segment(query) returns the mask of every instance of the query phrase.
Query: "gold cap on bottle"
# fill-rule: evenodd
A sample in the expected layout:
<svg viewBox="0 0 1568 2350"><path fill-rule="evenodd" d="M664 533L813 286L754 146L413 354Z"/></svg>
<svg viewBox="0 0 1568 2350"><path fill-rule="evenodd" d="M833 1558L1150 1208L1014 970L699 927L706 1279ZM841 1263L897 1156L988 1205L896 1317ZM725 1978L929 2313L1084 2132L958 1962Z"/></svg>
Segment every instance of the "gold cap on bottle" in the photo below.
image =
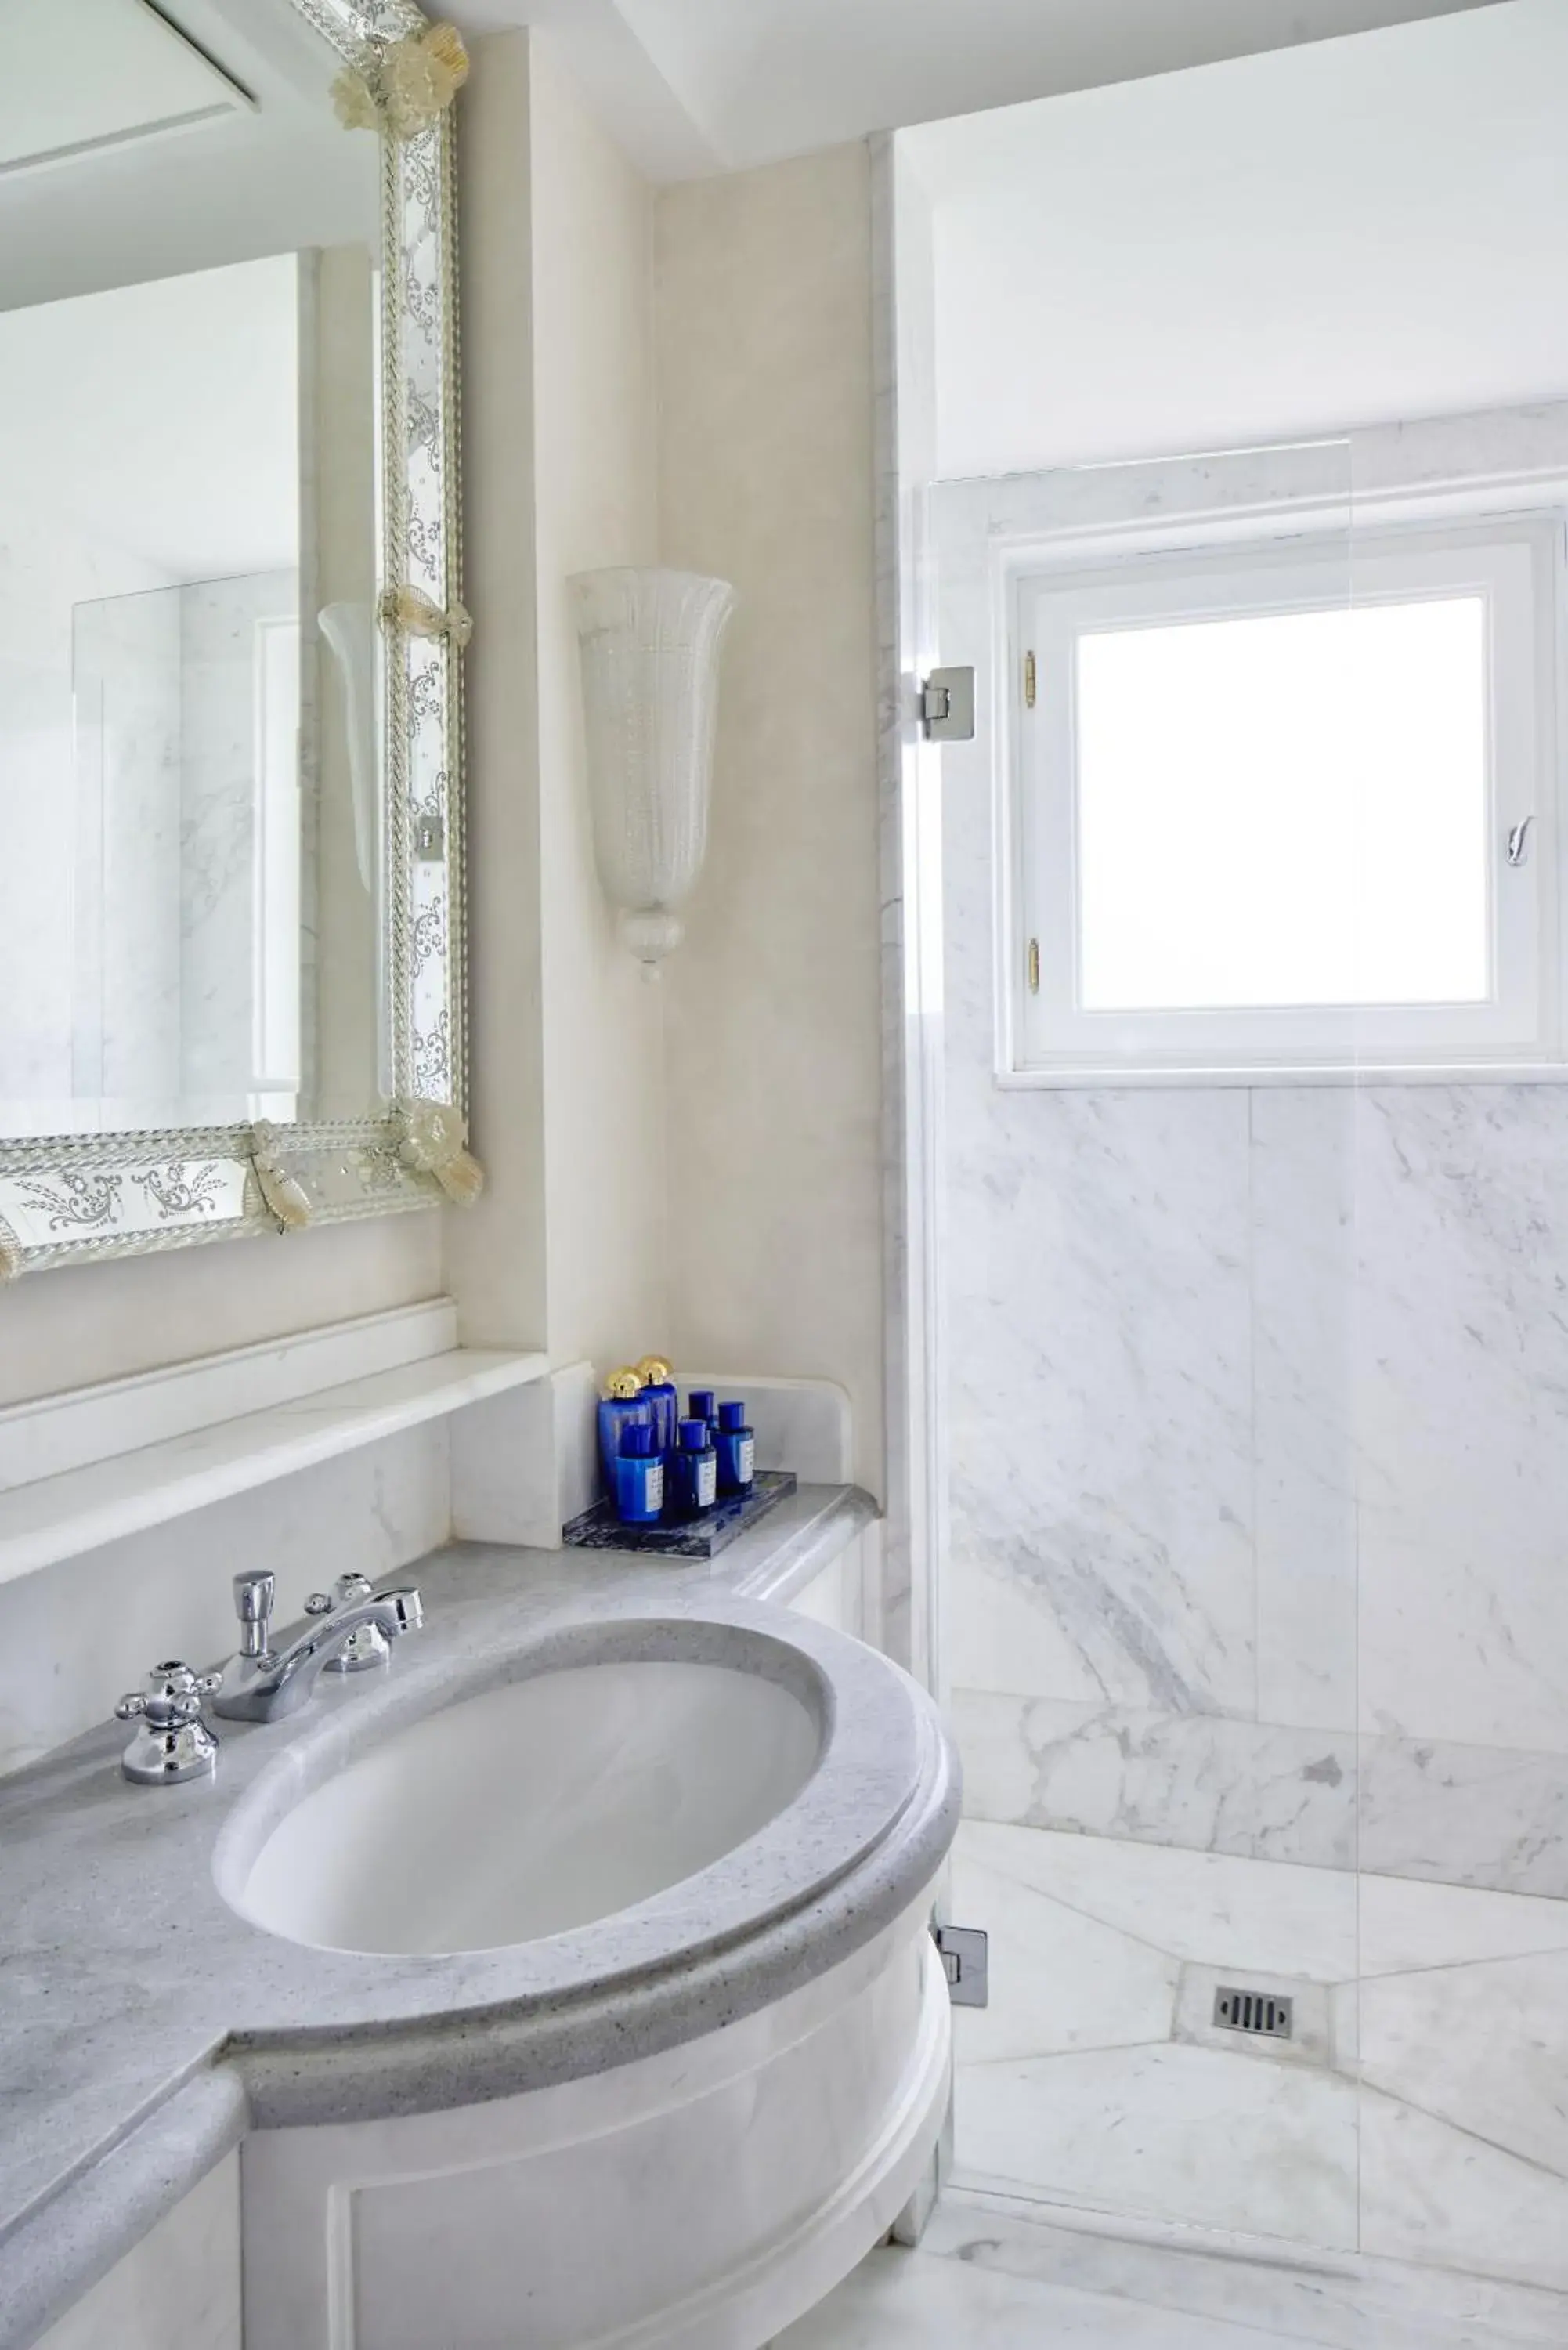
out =
<svg viewBox="0 0 1568 2350"><path fill-rule="evenodd" d="M667 1358L651 1355L641 1358L636 1367L641 1380L645 1385L670 1384L672 1377L671 1366Z"/></svg>
<svg viewBox="0 0 1568 2350"><path fill-rule="evenodd" d="M640 1391L644 1383L638 1369L628 1365L612 1371L605 1381L603 1394L606 1399L633 1399Z"/></svg>

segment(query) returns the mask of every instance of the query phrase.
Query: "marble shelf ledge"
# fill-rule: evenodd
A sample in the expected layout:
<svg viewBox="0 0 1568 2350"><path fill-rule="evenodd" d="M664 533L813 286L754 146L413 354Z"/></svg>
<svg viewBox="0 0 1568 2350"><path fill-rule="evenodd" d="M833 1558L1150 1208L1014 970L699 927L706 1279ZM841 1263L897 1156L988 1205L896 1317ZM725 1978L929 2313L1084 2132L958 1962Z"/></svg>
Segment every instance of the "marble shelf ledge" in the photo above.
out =
<svg viewBox="0 0 1568 2350"><path fill-rule="evenodd" d="M0 1584L286 1476L547 1376L548 1360L545 1354L453 1347L198 1427L0 1492Z"/></svg>

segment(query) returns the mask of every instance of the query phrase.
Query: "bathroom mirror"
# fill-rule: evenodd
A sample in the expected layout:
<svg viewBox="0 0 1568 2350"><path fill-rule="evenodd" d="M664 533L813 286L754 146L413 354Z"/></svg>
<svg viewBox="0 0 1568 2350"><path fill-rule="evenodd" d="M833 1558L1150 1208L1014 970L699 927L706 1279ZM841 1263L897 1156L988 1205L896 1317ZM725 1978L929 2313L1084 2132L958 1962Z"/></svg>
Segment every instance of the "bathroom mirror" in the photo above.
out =
<svg viewBox="0 0 1568 2350"><path fill-rule="evenodd" d="M8 460L0 491L0 767L5 815L0 920L0 1271L21 1270L426 1204L451 1188L464 1107L458 573L452 95L466 67L459 42L400 0L12 0L0 117L0 412Z"/></svg>

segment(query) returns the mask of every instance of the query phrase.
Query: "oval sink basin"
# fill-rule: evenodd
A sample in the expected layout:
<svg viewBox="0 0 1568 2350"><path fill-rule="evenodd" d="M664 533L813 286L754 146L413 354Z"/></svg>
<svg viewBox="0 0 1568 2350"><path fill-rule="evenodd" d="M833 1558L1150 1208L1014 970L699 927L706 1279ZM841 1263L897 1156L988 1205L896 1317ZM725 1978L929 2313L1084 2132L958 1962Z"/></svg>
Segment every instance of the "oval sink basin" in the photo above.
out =
<svg viewBox="0 0 1568 2350"><path fill-rule="evenodd" d="M259 1927L305 1945L371 1953L461 1953L510 1947L579 1928L643 1902L702 1870L766 1827L813 1776L822 1744L822 1724L797 1695L761 1674L701 1661L609 1660L553 1669L462 1701L399 1731L310 1793L273 1829L237 1885L223 1888L233 1906Z"/></svg>

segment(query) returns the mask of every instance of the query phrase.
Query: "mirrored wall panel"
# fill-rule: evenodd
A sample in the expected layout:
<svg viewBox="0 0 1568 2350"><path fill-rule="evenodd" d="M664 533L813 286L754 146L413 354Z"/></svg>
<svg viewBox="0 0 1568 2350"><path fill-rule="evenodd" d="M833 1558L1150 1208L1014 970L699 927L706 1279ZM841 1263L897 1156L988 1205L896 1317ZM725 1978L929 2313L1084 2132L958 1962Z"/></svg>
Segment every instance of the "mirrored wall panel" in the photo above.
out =
<svg viewBox="0 0 1568 2350"><path fill-rule="evenodd" d="M9 1271L87 1245L105 1251L434 1199L461 1144L462 1096L457 667L467 624L456 594L451 97L467 67L458 42L394 0L12 0L12 68L0 99L0 435L11 459L0 482L0 784L6 820L0 891L0 1244Z"/></svg>

